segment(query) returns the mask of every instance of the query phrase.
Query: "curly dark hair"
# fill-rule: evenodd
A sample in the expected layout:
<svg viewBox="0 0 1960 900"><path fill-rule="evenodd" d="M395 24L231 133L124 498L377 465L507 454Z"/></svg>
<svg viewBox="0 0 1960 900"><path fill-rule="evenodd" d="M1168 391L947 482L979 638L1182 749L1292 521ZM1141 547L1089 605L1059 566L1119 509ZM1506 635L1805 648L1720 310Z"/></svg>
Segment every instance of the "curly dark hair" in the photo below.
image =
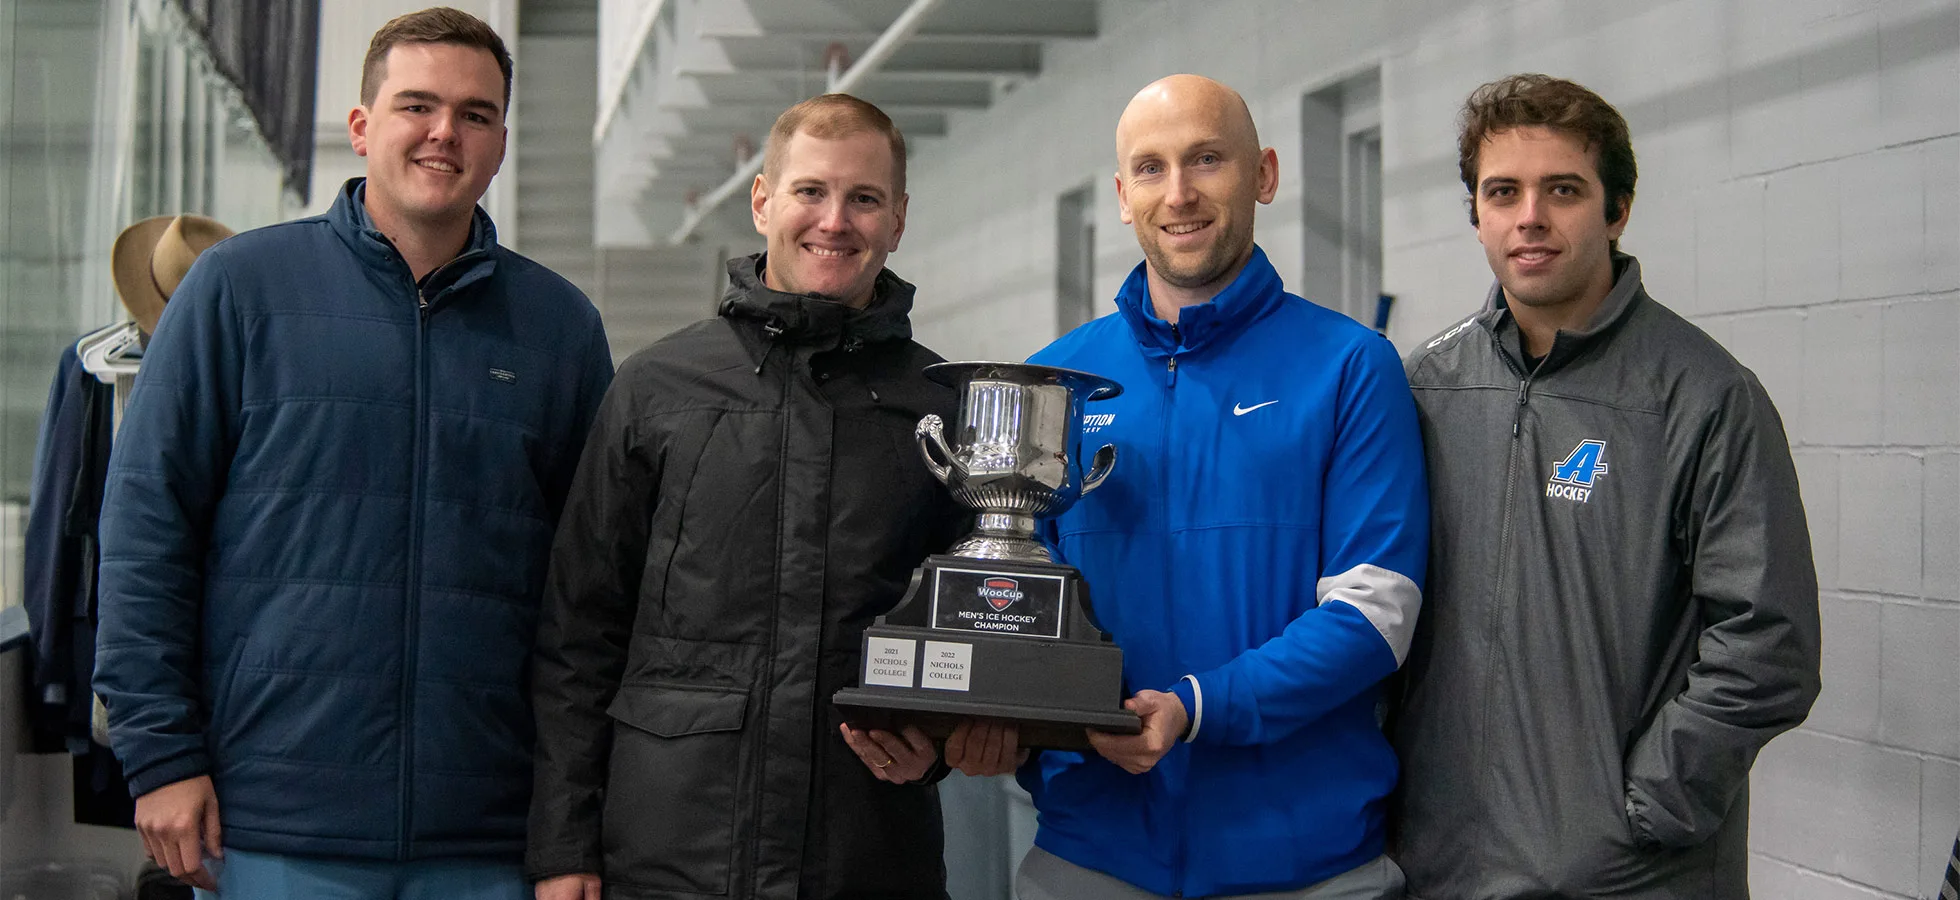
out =
<svg viewBox="0 0 1960 900"><path fill-rule="evenodd" d="M1478 221L1475 198L1480 148L1488 136L1519 127L1542 126L1571 135L1597 154L1598 175L1606 194L1605 217L1610 224L1621 219L1634 194L1637 170L1629 129L1621 114L1594 92L1574 82L1541 74L1516 74L1478 87L1466 100L1459 116L1459 168L1462 181L1471 196L1470 219L1474 226Z"/></svg>

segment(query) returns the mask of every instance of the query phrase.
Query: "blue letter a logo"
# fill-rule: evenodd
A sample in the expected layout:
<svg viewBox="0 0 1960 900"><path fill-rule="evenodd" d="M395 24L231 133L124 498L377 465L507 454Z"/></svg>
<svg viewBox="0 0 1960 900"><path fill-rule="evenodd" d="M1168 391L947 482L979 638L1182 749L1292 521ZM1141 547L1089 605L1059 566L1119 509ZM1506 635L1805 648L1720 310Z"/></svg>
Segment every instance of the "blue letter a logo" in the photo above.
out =
<svg viewBox="0 0 1960 900"><path fill-rule="evenodd" d="M1606 474L1608 469L1604 456L1605 446L1603 441L1589 439L1581 442L1567 457L1556 464L1552 477L1553 481L1585 487L1592 487L1596 479Z"/></svg>

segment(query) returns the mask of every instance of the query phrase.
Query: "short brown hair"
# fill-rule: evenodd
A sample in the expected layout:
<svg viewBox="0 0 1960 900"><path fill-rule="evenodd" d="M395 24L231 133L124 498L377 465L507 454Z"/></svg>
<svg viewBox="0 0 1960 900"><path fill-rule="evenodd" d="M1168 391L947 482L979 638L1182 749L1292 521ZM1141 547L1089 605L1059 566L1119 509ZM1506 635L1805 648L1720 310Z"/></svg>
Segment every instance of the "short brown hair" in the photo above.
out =
<svg viewBox="0 0 1960 900"><path fill-rule="evenodd" d="M500 36L484 21L468 13L450 7L435 7L398 17L388 22L374 34L364 61L361 88L361 100L364 107L372 105L385 78L388 55L395 46L406 43L427 43L450 44L483 49L493 56L503 77L503 104L506 112L509 106L513 74L513 61Z"/></svg>
<svg viewBox="0 0 1960 900"><path fill-rule="evenodd" d="M780 170L787 145L794 134L804 133L820 139L833 140L868 132L882 135L888 140L893 158L895 195L904 195L906 183L906 147L903 135L890 118L874 104L848 94L828 93L805 100L792 106L781 114L771 128L764 157L764 175L773 183Z"/></svg>
<svg viewBox="0 0 1960 900"><path fill-rule="evenodd" d="M1465 102L1459 118L1459 167L1461 179L1471 196L1470 218L1473 225L1477 224L1476 193L1480 145L1491 135L1520 127L1543 126L1579 139L1589 151L1596 152L1598 176L1606 194L1605 221L1612 223L1622 218L1634 194L1637 170L1628 127L1620 113L1597 94L1574 82L1541 74L1517 74L1478 87Z"/></svg>

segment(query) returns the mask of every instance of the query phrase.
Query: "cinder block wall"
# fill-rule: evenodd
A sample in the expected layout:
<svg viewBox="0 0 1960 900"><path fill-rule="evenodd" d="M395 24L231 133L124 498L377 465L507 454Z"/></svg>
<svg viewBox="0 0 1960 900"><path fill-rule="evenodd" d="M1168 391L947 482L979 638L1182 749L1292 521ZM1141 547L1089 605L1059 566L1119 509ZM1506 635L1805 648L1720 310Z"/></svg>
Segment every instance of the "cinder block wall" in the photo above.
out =
<svg viewBox="0 0 1960 900"><path fill-rule="evenodd" d="M1690 0L1653 4L1503 0L1108 0L1100 39L1051 50L1041 78L954 122L949 138L922 146L912 162L909 231L891 266L920 285L916 323L922 340L952 358L1022 358L1055 336L1055 197L1090 182L1105 213L1097 222L1095 283L1103 306L1141 254L1115 211L1112 128L1127 98L1151 79L1180 70L1207 74L1242 90L1282 164L1279 198L1259 210L1258 237L1290 284L1301 277L1300 102L1303 95L1378 65L1382 80L1386 289L1400 297L1390 334L1404 351L1471 311L1490 282L1455 173L1454 110L1475 85L1513 71L1544 71L1587 83L1629 117L1642 174L1624 249L1641 257L1651 293L1716 336L1760 376L1780 408L1797 457L1823 591L1825 692L1807 726L1772 743L1755 767L1751 880L1758 899L1931 897L1960 823L1960 375L1960 0Z"/></svg>

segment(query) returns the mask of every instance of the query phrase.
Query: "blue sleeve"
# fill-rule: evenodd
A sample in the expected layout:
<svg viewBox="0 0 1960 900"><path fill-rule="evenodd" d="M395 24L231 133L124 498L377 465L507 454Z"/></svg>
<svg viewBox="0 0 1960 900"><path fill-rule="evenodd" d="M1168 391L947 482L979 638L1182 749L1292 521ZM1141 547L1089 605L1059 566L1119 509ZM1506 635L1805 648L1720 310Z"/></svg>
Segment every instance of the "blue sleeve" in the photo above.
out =
<svg viewBox="0 0 1960 900"><path fill-rule="evenodd" d="M547 502L554 524L561 515L586 444L603 400L615 374L609 342L599 318L595 311L591 328L578 352L579 376L568 441L556 458L557 464L547 483Z"/></svg>
<svg viewBox="0 0 1960 900"><path fill-rule="evenodd" d="M220 252L205 252L185 277L162 316L135 381L111 455L100 530L100 619L94 687L107 705L112 748L124 766L132 797L209 771L201 681L200 637L205 587L203 573L214 513L226 483L239 418L244 342L234 316Z"/></svg>
<svg viewBox="0 0 1960 900"><path fill-rule="evenodd" d="M1323 479L1320 578L1314 589L1317 603L1275 637L1222 665L1165 688L1180 697L1194 723L1188 735L1195 742L1246 745L1280 740L1371 688L1398 668L1405 658L1419 609L1428 551L1429 512L1423 451L1413 398L1398 358L1388 341L1370 338L1347 359L1340 383L1339 414Z"/></svg>

